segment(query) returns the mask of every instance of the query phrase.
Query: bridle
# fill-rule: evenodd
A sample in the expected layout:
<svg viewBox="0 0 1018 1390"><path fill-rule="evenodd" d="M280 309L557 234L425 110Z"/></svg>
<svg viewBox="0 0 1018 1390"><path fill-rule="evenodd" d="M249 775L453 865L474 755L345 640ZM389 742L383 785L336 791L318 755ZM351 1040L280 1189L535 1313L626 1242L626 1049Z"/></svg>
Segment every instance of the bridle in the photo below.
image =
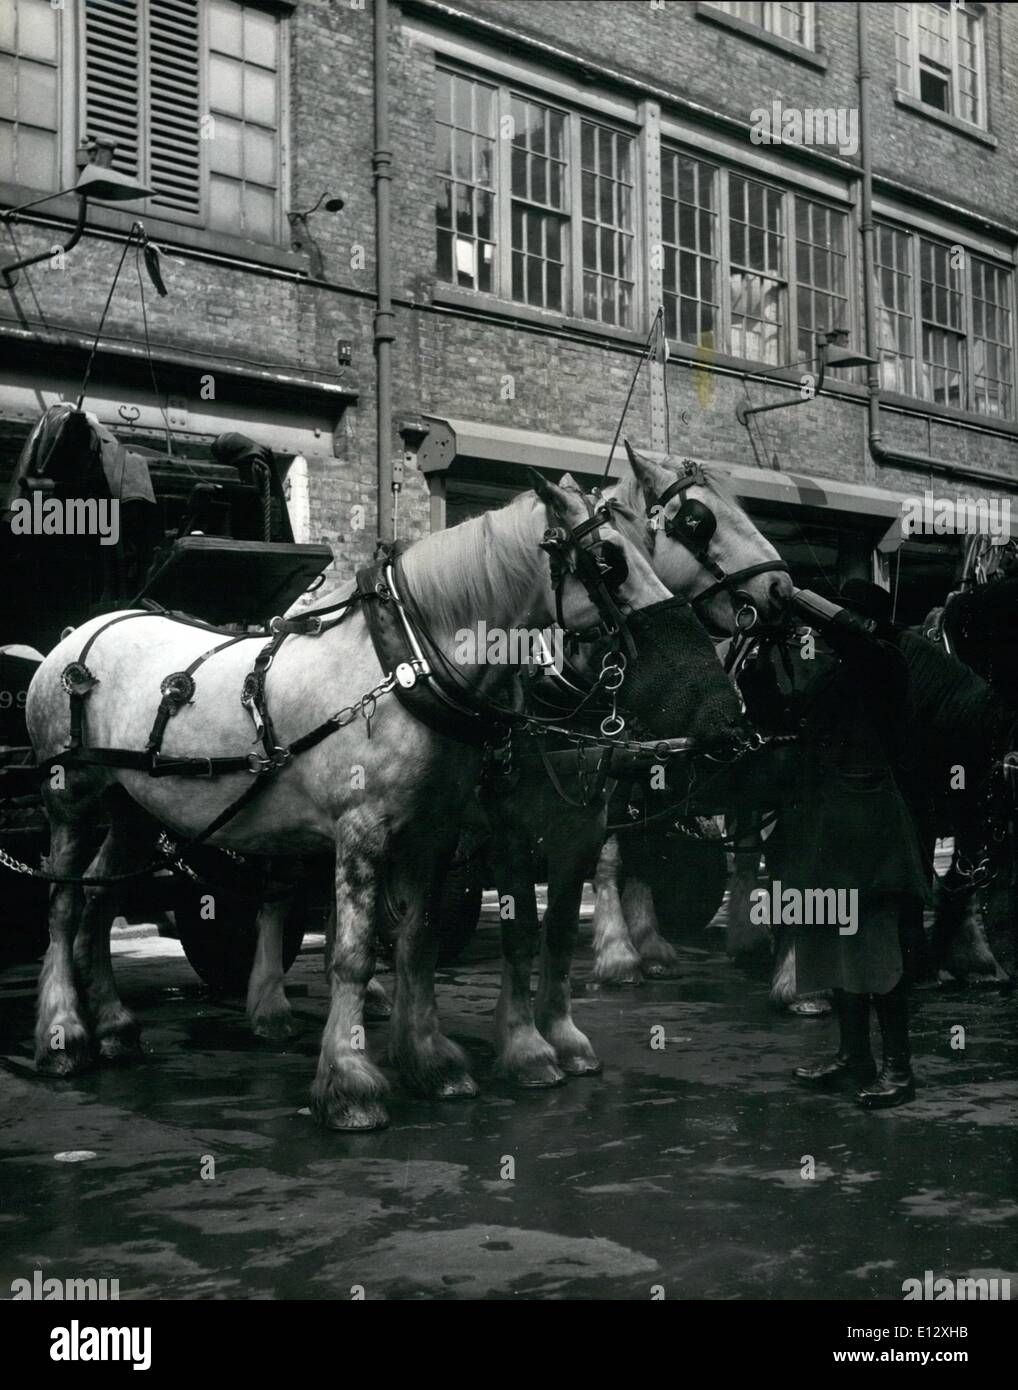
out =
<svg viewBox="0 0 1018 1390"><path fill-rule="evenodd" d="M588 511L587 520L570 529L560 526L547 529L539 545L548 554L555 599L557 624L577 641L600 641L606 636L631 657L636 657L636 648L628 626L619 591L628 577L629 569L625 553L620 545L600 535L601 528L612 523L610 503L598 495L596 507L586 494L581 494ZM579 632L568 628L563 615L565 578L571 574L579 580L598 612L602 622L598 627Z"/></svg>
<svg viewBox="0 0 1018 1390"><path fill-rule="evenodd" d="M681 544L714 579L714 583L693 598L690 603L700 617L699 607L720 593L730 591L734 604L737 600L736 625L740 631L747 632L756 625L759 615L750 595L736 586L755 576L771 572L790 572L787 563L780 559L760 562L729 574L709 554L709 546L717 528L717 517L708 506L696 499L687 496L675 514L663 520L665 535ZM708 482L699 463L685 458L681 463L682 473L648 506L647 513L656 532L668 502L693 486L707 486Z"/></svg>

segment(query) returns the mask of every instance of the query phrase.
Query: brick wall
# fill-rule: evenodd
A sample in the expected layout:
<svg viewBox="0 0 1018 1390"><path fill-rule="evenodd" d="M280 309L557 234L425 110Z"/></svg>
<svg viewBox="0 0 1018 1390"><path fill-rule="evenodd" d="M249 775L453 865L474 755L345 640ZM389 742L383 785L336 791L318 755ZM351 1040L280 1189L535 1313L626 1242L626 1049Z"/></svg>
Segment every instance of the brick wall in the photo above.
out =
<svg viewBox="0 0 1018 1390"><path fill-rule="evenodd" d="M291 208L309 208L324 190L345 196L342 213L318 212L310 224L323 253L326 284L310 284L251 265L216 263L170 247L166 265L169 299L148 298L150 332L155 343L335 375L337 338L351 340L354 360L345 377L360 395L310 462L311 532L333 544L341 577L371 556L376 524L375 400L372 337L376 260L372 166L373 130L372 6L357 9L346 0L300 0L291 23ZM635 363L633 348L593 332L584 335L436 303L433 203L433 54L427 44L412 41L393 2L390 45L394 286L397 336L393 352L395 421L424 412L602 441L607 450ZM820 6L818 44L829 65L823 73L701 18L695 4L562 0L454 0L455 6L625 72L740 120L775 98L793 106L854 106L857 102L855 5L836 3ZM1009 6L988 5L988 88L996 151L894 103L893 5L869 6L873 26L875 150L877 172L993 218L1014 220L1018 89L1006 78L1015 70L1018 16ZM757 418L752 430L762 462L908 490L922 485L914 474L873 468L865 446L866 411L861 392ZM755 462L750 437L735 417L736 402L781 400L789 388L717 372L705 376L674 360L668 369L673 445L679 451L746 464ZM2 316L94 331L120 246L87 237L60 271L34 271L35 304L24 285L0 307ZM885 412L884 442L978 467L1014 471L1013 440L922 415ZM109 333L140 342L143 330L133 264L126 270L109 319ZM427 527L427 491L420 475L410 473L400 502L403 534L418 535ZM649 444L647 379L636 391L626 432ZM24 251L45 245L53 235L23 223L18 234Z"/></svg>

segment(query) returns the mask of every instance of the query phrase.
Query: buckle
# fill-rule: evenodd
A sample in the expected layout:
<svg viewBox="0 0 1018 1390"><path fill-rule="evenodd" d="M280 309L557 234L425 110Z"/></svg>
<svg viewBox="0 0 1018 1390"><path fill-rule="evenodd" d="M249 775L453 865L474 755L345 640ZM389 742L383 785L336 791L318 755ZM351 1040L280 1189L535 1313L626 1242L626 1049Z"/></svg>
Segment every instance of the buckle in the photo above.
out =
<svg viewBox="0 0 1018 1390"><path fill-rule="evenodd" d="M292 755L288 749L280 747L275 747L270 756L262 756L254 752L247 754L247 770L254 775L260 775L267 772L271 769L282 769L291 759Z"/></svg>

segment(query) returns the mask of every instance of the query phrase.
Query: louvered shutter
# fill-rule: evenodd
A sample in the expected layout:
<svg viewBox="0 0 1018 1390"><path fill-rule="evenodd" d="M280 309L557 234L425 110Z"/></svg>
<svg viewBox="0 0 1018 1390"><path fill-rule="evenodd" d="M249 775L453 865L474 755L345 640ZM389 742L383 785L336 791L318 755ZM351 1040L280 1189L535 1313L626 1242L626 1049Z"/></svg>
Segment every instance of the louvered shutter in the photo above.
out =
<svg viewBox="0 0 1018 1390"><path fill-rule="evenodd" d="M86 131L89 136L106 135L118 141L114 167L137 176L155 190L150 206L195 220L201 214L200 117L200 32L198 0L89 0L85 7L86 41L85 47Z"/></svg>
<svg viewBox="0 0 1018 1390"><path fill-rule="evenodd" d="M141 137L139 113L141 100L140 79L141 32L138 0L91 0L84 8L86 28L85 80L86 94L85 132L89 137L108 136L117 142L113 166L122 172L136 176L140 175L139 148Z"/></svg>
<svg viewBox="0 0 1018 1390"><path fill-rule="evenodd" d="M149 0L148 102L149 184L158 191L153 203L197 216L200 212L201 183L199 133L199 21L197 0Z"/></svg>

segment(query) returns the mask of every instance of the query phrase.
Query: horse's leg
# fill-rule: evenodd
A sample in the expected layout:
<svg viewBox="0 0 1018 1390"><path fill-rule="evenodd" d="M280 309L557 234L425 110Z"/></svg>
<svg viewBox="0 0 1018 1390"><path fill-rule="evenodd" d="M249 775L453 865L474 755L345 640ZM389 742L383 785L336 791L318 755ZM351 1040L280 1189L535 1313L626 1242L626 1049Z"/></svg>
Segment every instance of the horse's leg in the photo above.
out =
<svg viewBox="0 0 1018 1390"><path fill-rule="evenodd" d="M795 1002L797 995L796 982L794 938L793 932L786 927L778 927L776 934L776 951L769 997L771 1004L779 1008L786 1008Z"/></svg>
<svg viewBox="0 0 1018 1390"><path fill-rule="evenodd" d="M565 1077L557 1062L555 1048L539 1031L535 1022L531 994L531 980L539 939L539 926L534 885L531 872L521 872L522 865L530 861L526 854L521 862L510 868L506 859L496 868L500 903L510 897L514 907L513 918L502 923L501 934L503 967L501 988L495 1014L497 1051L495 1073L517 1085L527 1087L548 1087L561 1083ZM506 848L501 826L492 817L494 830L502 848Z"/></svg>
<svg viewBox="0 0 1018 1390"><path fill-rule="evenodd" d="M597 848L596 842L585 848L571 836L571 853L559 855L549 876L548 903L544 919L544 935L539 983L535 1011L540 1032L553 1047L559 1065L565 1073L575 1076L598 1074L601 1067L590 1041L574 1022L571 1013L570 971L578 934L583 887ZM597 839L603 833L599 823Z"/></svg>
<svg viewBox="0 0 1018 1390"><path fill-rule="evenodd" d="M953 925L943 963L944 968L956 979L963 982L986 982L1001 983L1009 978L993 954L988 938L978 890L968 889L956 894L948 909L949 895L941 893L938 908L938 924L934 932L935 938L945 929L939 920L942 914Z"/></svg>
<svg viewBox="0 0 1018 1390"><path fill-rule="evenodd" d="M606 840L598 860L594 878L595 900L594 925L594 947L595 959L593 978L602 984L617 985L636 984L641 981L640 958L630 940L622 905L618 884L621 862L621 854L617 837L613 835Z"/></svg>
<svg viewBox="0 0 1018 1390"><path fill-rule="evenodd" d="M294 1029L291 1010L285 994L283 965L282 960L284 931L289 914L295 910L303 910L303 902L297 889L297 895L270 899L261 904L257 916L256 951L249 979L246 1003L248 1017L254 1035L268 1040L279 1041L292 1036Z"/></svg>
<svg viewBox="0 0 1018 1390"><path fill-rule="evenodd" d="M85 904L74 946L74 962L86 1001L100 1057L108 1061L135 1058L140 1052L140 1027L120 998L116 985L110 951L110 931L120 902L116 885L87 887L84 891ZM152 856L156 834L151 824L133 808L113 813L110 830L98 854L88 869L88 877L116 876L144 866Z"/></svg>
<svg viewBox="0 0 1018 1390"><path fill-rule="evenodd" d="M439 948L438 923L425 909L431 894L437 889L455 850L455 834L447 843L436 846L433 831L428 839L419 831L417 837L407 833L391 857L398 865L403 884L401 895L408 905L400 926L397 945L396 992L390 1031L389 1055L408 1087L435 1100L476 1096L478 1091L463 1051L440 1032L435 995L434 978Z"/></svg>
<svg viewBox="0 0 1018 1390"><path fill-rule="evenodd" d="M49 922L50 942L40 974L35 1035L35 1059L39 1071L57 1075L68 1075L87 1067L91 1054L89 1034L82 1016L75 977L73 955L74 939L84 902L82 889L74 884L54 884L50 889ZM92 857L86 830L70 807L53 795L45 794L50 822L51 842L46 865L51 873L79 877L83 875Z"/></svg>
<svg viewBox="0 0 1018 1390"><path fill-rule="evenodd" d="M754 923L751 916L752 894L758 886L758 875L761 853L760 816L756 814L742 817L733 827L734 869L730 885L725 934L726 952L734 960L765 954L770 957L771 944L768 926L764 923Z"/></svg>
<svg viewBox="0 0 1018 1390"><path fill-rule="evenodd" d="M639 954L641 971L645 978L676 978L680 973L679 959L673 948L660 933L650 884L633 875L628 875L621 896L623 916L628 926L632 944Z"/></svg>
<svg viewBox="0 0 1018 1390"><path fill-rule="evenodd" d="M365 1019L372 1021L384 1021L391 1017L392 1004L384 987L375 975L367 985L364 1006ZM335 938L336 916L335 902L332 900L327 913L325 928L325 942L323 958L323 968L327 978L331 981L331 963Z"/></svg>
<svg viewBox="0 0 1018 1390"><path fill-rule="evenodd" d="M384 1126L388 1121L382 1099L388 1088L385 1077L366 1055L363 1010L366 991L374 969L374 937L377 894L385 847L385 834L382 825L357 825L353 816L337 827L336 886L336 930L331 962L331 999L312 1095L313 1112L321 1125L338 1130L364 1130Z"/></svg>

